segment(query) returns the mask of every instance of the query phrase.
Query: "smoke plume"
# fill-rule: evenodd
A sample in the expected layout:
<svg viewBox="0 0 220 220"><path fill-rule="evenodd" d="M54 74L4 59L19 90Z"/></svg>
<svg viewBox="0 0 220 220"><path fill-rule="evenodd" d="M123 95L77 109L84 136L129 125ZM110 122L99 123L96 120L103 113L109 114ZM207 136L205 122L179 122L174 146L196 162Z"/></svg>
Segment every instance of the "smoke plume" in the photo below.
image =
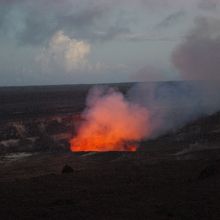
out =
<svg viewBox="0 0 220 220"><path fill-rule="evenodd" d="M111 88L107 89L93 88L88 95L87 106L82 115L84 119L78 129L77 135L71 141L71 151L132 151L136 150L138 142L144 139L151 139L163 134L174 131L189 122L203 116L210 115L216 112L220 109L220 100L218 96L220 92L219 83L211 81L180 81L178 82L153 82L137 83L129 90L125 96L121 93Z"/></svg>
<svg viewBox="0 0 220 220"><path fill-rule="evenodd" d="M111 88L100 88L96 87L91 90L88 97L87 102L87 107L83 114L84 120L78 130L78 135L71 140L71 150L74 151L135 151L136 147L135 142L139 141L144 138L148 137L150 134L149 117L149 113L147 109L135 103L128 102L120 92L115 90Z"/></svg>
<svg viewBox="0 0 220 220"><path fill-rule="evenodd" d="M95 89L90 92L87 102L87 107L83 114L85 120L79 128L77 136L71 140L71 147L73 151L101 151L124 150L130 150L137 149L131 143L147 138L154 138L169 131L176 130L185 124L202 116L210 115L220 110L220 101L219 96L220 90L219 81L215 79L220 79L220 26L218 20L204 18L200 18L196 23L195 27L189 34L182 44L177 47L173 53L172 58L174 64L183 79L188 81L170 82L152 82L138 83L128 90L127 94L124 96L118 91L111 89Z"/></svg>
<svg viewBox="0 0 220 220"><path fill-rule="evenodd" d="M179 45L173 53L172 58L174 64L180 72L182 79L187 80L213 80L220 79L220 23L218 19L202 17L195 19L195 26L189 33L187 37L181 45Z"/></svg>
<svg viewBox="0 0 220 220"><path fill-rule="evenodd" d="M219 95L220 91L219 82L207 81L181 81L177 82L149 82L136 84L135 86L128 91L128 96L130 101L137 104L144 106L148 109L149 113L149 119L151 127L151 134L150 138L156 137L169 131L174 131L189 122L203 116L210 115L216 112L220 109L220 104Z"/></svg>

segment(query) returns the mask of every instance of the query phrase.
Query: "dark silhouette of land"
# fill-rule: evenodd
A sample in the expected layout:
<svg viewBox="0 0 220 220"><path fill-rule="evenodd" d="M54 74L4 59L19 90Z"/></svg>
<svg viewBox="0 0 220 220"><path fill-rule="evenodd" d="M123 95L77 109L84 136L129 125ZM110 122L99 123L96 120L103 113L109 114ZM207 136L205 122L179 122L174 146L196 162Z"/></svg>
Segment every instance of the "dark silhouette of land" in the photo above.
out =
<svg viewBox="0 0 220 220"><path fill-rule="evenodd" d="M12 88L0 88L0 96L2 101L1 112L0 147L1 145L0 166L0 219L185 219L220 219L220 212L219 208L220 194L220 113L198 119L177 130L152 140L144 141L139 143L139 148L137 152L110 152L98 153L94 152L70 153L68 139L76 131L72 123L76 123L81 120L79 113L84 109L85 99L89 86L62 87ZM130 84L124 84L121 88L124 92L129 88Z"/></svg>

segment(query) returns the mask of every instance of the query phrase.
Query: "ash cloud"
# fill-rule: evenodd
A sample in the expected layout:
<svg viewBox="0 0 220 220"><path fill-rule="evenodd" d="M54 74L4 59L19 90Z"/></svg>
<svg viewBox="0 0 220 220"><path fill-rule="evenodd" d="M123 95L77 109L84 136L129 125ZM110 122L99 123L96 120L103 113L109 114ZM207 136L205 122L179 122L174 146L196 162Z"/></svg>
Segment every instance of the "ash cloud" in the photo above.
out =
<svg viewBox="0 0 220 220"><path fill-rule="evenodd" d="M180 76L185 81L173 82L141 83L136 85L127 93L130 101L146 107L150 113L150 121L152 133L152 138L171 130L175 130L185 124L202 116L210 115L220 110L220 101L218 97L220 92L220 85L219 81L220 77L220 24L218 19L202 17L196 19L195 26L181 44L176 47L171 57L174 65Z"/></svg>
<svg viewBox="0 0 220 220"><path fill-rule="evenodd" d="M220 25L219 19L202 17L196 19L195 23L195 27L191 30L184 42L176 48L172 55L172 60L175 66L179 71L182 79L187 80L219 80L220 78Z"/></svg>
<svg viewBox="0 0 220 220"><path fill-rule="evenodd" d="M142 83L138 84L129 91L128 94L130 101L146 107L150 113L150 121L152 133L152 138L168 131L175 130L185 124L202 116L210 115L220 110L220 102L219 98L220 88L219 84L220 74L220 24L218 19L201 17L196 19L195 26L181 44L176 47L172 55L172 60L181 78L186 81L172 82Z"/></svg>

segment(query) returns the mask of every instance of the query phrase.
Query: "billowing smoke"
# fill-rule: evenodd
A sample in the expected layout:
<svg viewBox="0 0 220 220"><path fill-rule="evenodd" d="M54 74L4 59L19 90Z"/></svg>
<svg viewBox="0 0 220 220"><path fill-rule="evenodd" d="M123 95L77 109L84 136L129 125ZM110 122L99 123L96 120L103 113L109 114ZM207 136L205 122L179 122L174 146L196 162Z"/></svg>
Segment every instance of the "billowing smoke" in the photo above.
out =
<svg viewBox="0 0 220 220"><path fill-rule="evenodd" d="M213 114L220 109L220 101L219 97L220 89L218 82L208 81L181 81L177 82L156 82L140 83L134 86L128 93L129 100L140 105L144 106L148 109L149 113L149 117L151 128L151 138L152 138L165 133L169 131L174 131L179 128L185 124L202 116L209 115Z"/></svg>
<svg viewBox="0 0 220 220"><path fill-rule="evenodd" d="M172 59L173 63L180 75L182 79L188 81L171 82L141 83L137 85L129 91L129 97L131 101L147 107L150 113L151 137L159 135L171 130L175 130L192 120L196 119L199 117L212 114L215 112L220 110L220 101L219 97L220 91L220 85L218 80L220 79L220 23L218 19L201 17L196 19L194 28L189 33L185 40L179 45L175 49L172 55Z"/></svg>
<svg viewBox="0 0 220 220"><path fill-rule="evenodd" d="M194 28L189 33L186 39L179 45L175 49L172 55L172 59L173 63L180 75L182 79L188 81L172 82L142 83L137 85L129 91L129 96L131 101L147 107L150 113L150 123L153 137L171 130L174 130L192 120L194 120L201 116L213 114L215 112L220 110L220 101L219 97L220 89L219 83L220 75L220 23L218 19L201 17L196 19Z"/></svg>
<svg viewBox="0 0 220 220"><path fill-rule="evenodd" d="M175 66L183 79L188 81L168 82L153 82L139 83L132 87L127 93L125 97L117 91L113 90L105 90L95 89L90 94L87 103L87 108L83 114L85 120L80 127L78 131L78 135L71 141L72 150L75 151L93 150L97 151L120 150L131 150L130 145L125 145L134 141L139 141L144 138L153 138L170 131L178 129L185 124L202 116L210 115L220 110L220 101L219 97L220 91L219 81L220 77L220 24L217 20L204 18L199 18L195 27L181 45L174 50L172 57Z"/></svg>
<svg viewBox="0 0 220 220"><path fill-rule="evenodd" d="M148 110L136 103L128 102L120 92L110 88L100 88L96 87L90 91L89 95L87 99L87 106L86 110L82 113L84 120L79 128L76 136L71 141L71 150L74 151L135 151L137 146L135 144L136 142L142 140L140 139L146 138L150 135L149 114Z"/></svg>
<svg viewBox="0 0 220 220"><path fill-rule="evenodd" d="M87 106L82 114L83 120L78 129L77 134L71 141L71 151L135 151L137 147L137 143L144 139L151 139L170 131L174 131L189 122L203 116L212 114L220 109L220 100L218 96L220 92L219 84L212 81L181 81L177 82L152 82L138 83L128 90L126 96L112 88L100 88L96 87L91 90L87 99Z"/></svg>
<svg viewBox="0 0 220 220"><path fill-rule="evenodd" d="M189 33L187 37L181 45L179 45L173 53L172 58L174 64L180 72L182 79L187 80L213 80L220 79L220 20L212 18L200 17L195 20L195 26Z"/></svg>

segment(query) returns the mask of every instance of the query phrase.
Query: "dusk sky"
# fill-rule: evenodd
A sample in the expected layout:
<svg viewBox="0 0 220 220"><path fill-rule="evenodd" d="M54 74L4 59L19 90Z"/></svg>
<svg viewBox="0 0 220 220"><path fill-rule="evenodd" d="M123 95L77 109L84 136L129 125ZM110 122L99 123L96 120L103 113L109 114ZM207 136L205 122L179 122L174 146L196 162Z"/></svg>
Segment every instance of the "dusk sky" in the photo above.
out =
<svg viewBox="0 0 220 220"><path fill-rule="evenodd" d="M19 85L75 84L82 83L99 83L166 80L199 79L219 79L220 61L220 0L214 0L0 0L0 86Z"/></svg>

